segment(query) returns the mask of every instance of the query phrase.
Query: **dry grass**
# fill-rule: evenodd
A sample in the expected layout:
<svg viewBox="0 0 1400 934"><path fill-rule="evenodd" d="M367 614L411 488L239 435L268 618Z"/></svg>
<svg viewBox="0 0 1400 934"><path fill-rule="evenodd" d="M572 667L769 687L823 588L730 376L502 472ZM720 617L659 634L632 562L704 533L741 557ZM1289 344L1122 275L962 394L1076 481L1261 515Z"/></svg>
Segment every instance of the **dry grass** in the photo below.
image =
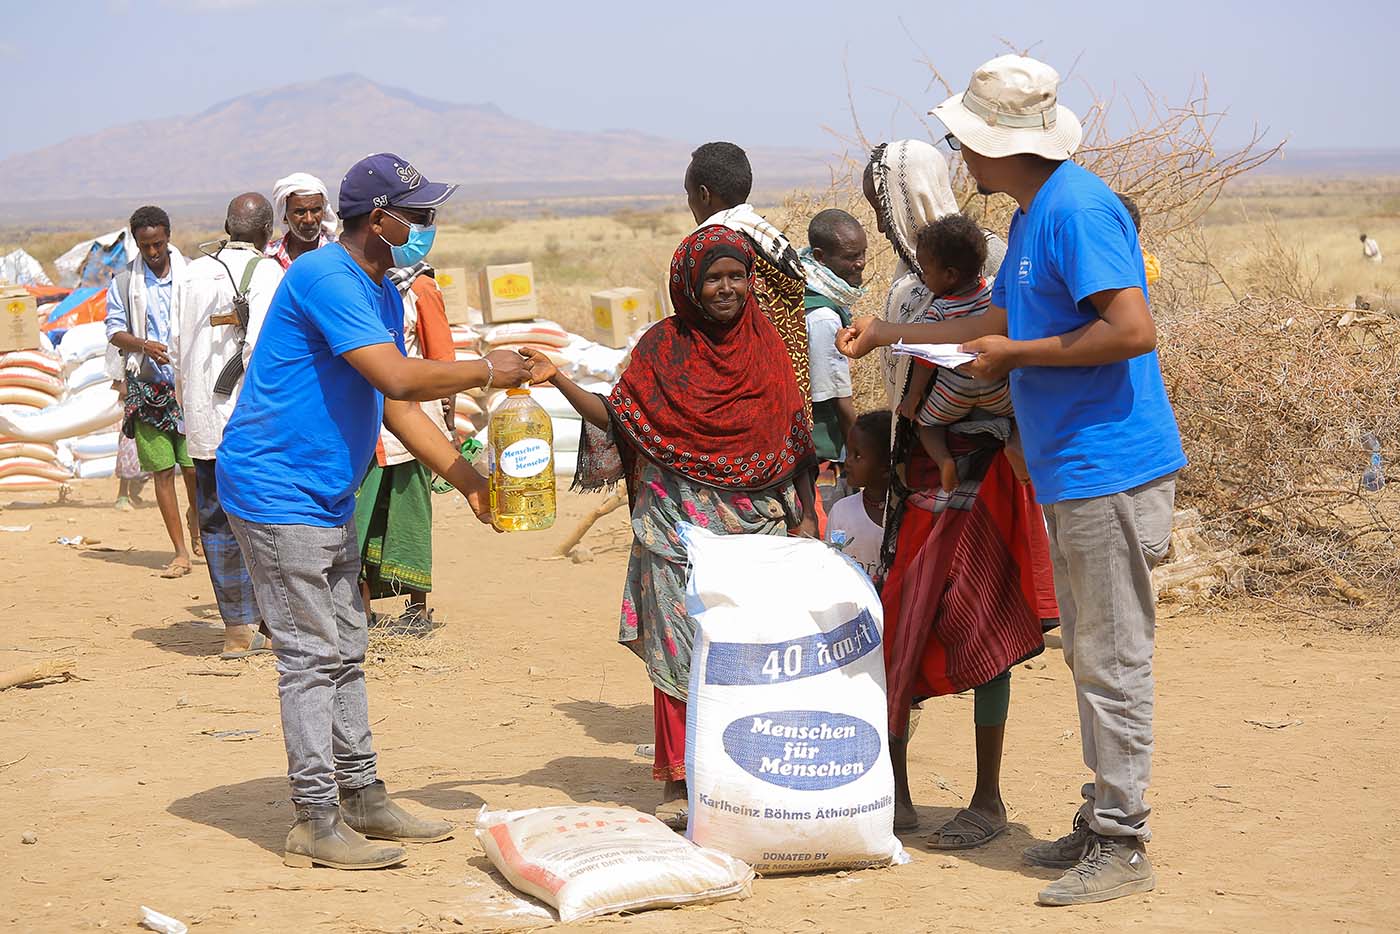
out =
<svg viewBox="0 0 1400 934"><path fill-rule="evenodd" d="M1351 181L1345 193L1316 194L1309 185L1287 192L1273 186L1252 189L1221 199L1199 229L1220 272L1221 285L1209 298L1216 301L1253 295L1289 294L1307 301L1352 302L1357 295L1400 298L1400 254L1376 265L1362 257L1359 234L1366 232L1383 245L1400 252L1400 197L1388 197L1392 180ZM1278 285L1281 276L1296 280Z"/></svg>
<svg viewBox="0 0 1400 934"><path fill-rule="evenodd" d="M591 328L590 293L603 289L626 286L655 290L661 286L669 260L680 238L694 226L684 209L658 213L646 225L634 226L615 216L517 219L493 229L479 223L441 228L433 252L432 261L443 266L464 266L470 271L468 287L470 301L479 305L475 271L487 264L533 261L543 315L575 331L587 334Z"/></svg>
<svg viewBox="0 0 1400 934"><path fill-rule="evenodd" d="M366 666L369 670L382 676L390 677L418 671L433 671L457 668L466 661L460 651L452 648L446 641L433 637L423 638L387 632L384 628L371 628L369 632L368 648L366 654Z"/></svg>

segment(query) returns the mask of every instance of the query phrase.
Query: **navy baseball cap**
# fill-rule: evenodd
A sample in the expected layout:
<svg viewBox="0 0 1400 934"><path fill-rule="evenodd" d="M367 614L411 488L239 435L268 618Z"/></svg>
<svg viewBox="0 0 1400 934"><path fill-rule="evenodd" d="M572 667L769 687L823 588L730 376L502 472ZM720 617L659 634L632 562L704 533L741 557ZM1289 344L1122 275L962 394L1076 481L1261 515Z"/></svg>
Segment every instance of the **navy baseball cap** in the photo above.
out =
<svg viewBox="0 0 1400 934"><path fill-rule="evenodd" d="M369 214L373 209L394 206L410 208L435 208L447 202L459 185L430 182L405 159L393 153L376 153L363 158L349 169L341 181L338 202L340 217L346 218Z"/></svg>

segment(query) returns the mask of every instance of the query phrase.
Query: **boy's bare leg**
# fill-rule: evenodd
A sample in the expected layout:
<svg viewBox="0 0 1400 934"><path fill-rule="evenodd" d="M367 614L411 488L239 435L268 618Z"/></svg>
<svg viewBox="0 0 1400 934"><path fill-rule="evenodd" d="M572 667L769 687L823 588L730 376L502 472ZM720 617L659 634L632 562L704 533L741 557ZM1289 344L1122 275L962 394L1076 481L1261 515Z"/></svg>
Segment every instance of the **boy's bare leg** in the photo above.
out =
<svg viewBox="0 0 1400 934"><path fill-rule="evenodd" d="M158 507L175 552L175 556L168 567L167 574L178 576L189 573L191 566L190 558L184 540L184 529L180 515L174 474L177 468L173 467L154 473L154 482Z"/></svg>
<svg viewBox="0 0 1400 934"><path fill-rule="evenodd" d="M186 514L192 551L195 557L203 557L203 551L199 528L197 508L195 473L193 468L180 467L187 494L188 507Z"/></svg>
<svg viewBox="0 0 1400 934"><path fill-rule="evenodd" d="M958 476L955 461L947 445L947 426L937 425L919 425L919 436L924 449L939 467L941 487L946 491L953 491L958 486Z"/></svg>

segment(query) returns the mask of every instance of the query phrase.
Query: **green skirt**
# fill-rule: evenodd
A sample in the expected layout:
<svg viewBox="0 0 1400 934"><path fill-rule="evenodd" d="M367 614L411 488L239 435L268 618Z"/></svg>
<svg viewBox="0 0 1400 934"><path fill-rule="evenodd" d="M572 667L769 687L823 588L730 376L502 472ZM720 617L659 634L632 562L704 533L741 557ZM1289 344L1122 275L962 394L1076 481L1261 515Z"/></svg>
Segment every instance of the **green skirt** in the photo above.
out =
<svg viewBox="0 0 1400 934"><path fill-rule="evenodd" d="M355 519L362 565L361 578L369 583L371 599L402 595L409 591L430 592L432 588L432 554L431 473L416 460L383 468L374 463L357 493Z"/></svg>

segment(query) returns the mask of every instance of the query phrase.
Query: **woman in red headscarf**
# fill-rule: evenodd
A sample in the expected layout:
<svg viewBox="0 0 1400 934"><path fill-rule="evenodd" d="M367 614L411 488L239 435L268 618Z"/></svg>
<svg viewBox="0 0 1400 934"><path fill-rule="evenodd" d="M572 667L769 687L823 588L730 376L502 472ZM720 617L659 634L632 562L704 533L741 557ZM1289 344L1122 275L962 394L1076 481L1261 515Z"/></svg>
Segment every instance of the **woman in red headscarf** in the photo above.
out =
<svg viewBox="0 0 1400 934"><path fill-rule="evenodd" d="M639 341L618 384L607 398L585 391L557 371L550 379L586 421L574 488L593 491L623 480L628 491L634 537L622 602L620 641L646 662L654 690L656 741L653 777L667 783L656 815L676 827L685 822L685 711L694 623L684 610L686 551L676 531L677 522L691 523L721 534L787 534L793 529L815 535L813 469L815 464L810 425L785 345L756 302L753 287L754 254L745 237L725 227L709 225L683 240L670 266L670 291L676 314L652 326Z"/></svg>

